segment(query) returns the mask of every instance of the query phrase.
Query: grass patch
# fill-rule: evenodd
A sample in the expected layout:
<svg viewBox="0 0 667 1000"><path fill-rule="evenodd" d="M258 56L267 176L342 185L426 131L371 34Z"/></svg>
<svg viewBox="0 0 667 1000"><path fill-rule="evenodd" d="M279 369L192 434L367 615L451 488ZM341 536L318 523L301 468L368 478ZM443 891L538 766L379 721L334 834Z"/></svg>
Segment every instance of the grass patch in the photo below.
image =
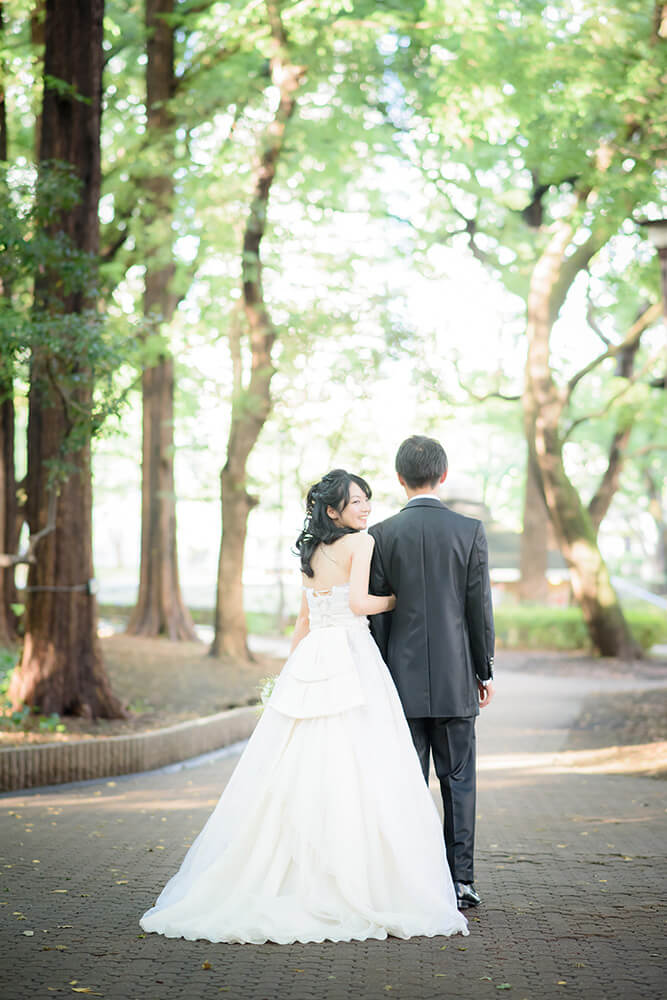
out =
<svg viewBox="0 0 667 1000"><path fill-rule="evenodd" d="M255 635L265 635L288 634L292 631L293 624L281 632L277 627L275 613L255 611L246 611L246 624L249 633ZM132 608L126 605L100 604L98 608L99 616L103 618L123 626L127 624ZM195 625L213 626L214 616L214 609L202 608L188 608Z"/></svg>

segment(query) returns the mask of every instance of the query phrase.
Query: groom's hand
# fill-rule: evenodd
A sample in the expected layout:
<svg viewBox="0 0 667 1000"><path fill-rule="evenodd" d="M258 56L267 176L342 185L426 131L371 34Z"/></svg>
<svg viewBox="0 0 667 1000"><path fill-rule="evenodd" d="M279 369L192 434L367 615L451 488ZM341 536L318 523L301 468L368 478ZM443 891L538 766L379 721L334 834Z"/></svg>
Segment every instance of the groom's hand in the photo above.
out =
<svg viewBox="0 0 667 1000"><path fill-rule="evenodd" d="M481 708L486 707L494 696L495 689L493 680L487 680L484 684L478 680L479 704Z"/></svg>

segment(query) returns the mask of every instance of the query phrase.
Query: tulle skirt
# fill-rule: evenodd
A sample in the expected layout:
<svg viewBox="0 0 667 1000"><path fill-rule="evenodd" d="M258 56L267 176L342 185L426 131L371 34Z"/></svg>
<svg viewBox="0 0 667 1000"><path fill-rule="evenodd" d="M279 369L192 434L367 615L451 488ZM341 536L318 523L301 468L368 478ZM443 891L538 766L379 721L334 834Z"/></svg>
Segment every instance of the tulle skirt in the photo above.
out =
<svg viewBox="0 0 667 1000"><path fill-rule="evenodd" d="M466 920L457 909L438 813L423 776L394 684L366 627L316 628L305 637L284 666L273 693L215 809L185 857L181 867L140 921L142 929L172 937L236 943L343 941L468 933Z"/></svg>

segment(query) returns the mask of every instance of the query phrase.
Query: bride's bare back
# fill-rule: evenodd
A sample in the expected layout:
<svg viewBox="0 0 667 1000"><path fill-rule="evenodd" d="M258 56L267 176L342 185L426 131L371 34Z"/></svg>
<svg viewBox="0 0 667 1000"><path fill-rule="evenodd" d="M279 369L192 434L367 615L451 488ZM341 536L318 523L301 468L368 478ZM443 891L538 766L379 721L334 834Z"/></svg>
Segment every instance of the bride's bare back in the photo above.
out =
<svg viewBox="0 0 667 1000"><path fill-rule="evenodd" d="M317 592L328 591L333 587L349 583L351 571L352 557L358 545L357 536L352 534L346 534L330 544L320 543L311 557L311 566L314 573L314 577L308 577L303 574L304 586Z"/></svg>

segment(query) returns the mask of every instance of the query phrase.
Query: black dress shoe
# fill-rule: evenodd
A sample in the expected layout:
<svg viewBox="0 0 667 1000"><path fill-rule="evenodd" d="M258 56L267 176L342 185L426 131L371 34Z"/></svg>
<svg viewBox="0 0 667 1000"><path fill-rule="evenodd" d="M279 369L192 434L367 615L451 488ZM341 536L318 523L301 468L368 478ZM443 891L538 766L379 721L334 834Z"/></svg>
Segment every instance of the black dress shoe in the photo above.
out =
<svg viewBox="0 0 667 1000"><path fill-rule="evenodd" d="M473 883L455 882L455 887L457 899L457 905L460 910L478 906L481 902L481 898L477 892Z"/></svg>

